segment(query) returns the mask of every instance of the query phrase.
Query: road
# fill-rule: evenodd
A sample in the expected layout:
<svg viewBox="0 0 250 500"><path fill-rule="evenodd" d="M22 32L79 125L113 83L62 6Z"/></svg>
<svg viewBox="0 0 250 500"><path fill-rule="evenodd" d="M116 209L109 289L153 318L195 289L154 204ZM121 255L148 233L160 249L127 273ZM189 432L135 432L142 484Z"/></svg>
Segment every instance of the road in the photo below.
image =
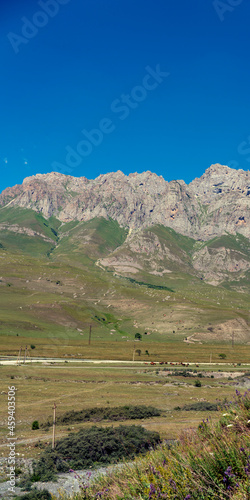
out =
<svg viewBox="0 0 250 500"><path fill-rule="evenodd" d="M117 364L132 365L130 364L139 365L143 365L147 364L150 365L151 360L147 361L149 362L136 360L137 361L111 360L83 359L69 359L65 360L64 358L45 358L36 357L26 359L26 364L35 363L49 364L50 363L77 363L108 364ZM222 367L232 366L236 365L234 363L224 362L211 362L188 362L188 367L189 366L204 366L202 367L211 366L224 366ZM0 365L17 365L17 361L18 357L14 357L0 356ZM187 363L185 363L186 366L180 365L175 361L169 362L168 361L168 365L172 365L171 364L185 368L187 365ZM241 367L249 367L250 363L244 363ZM154 362L158 365L159 365L159 362ZM22 360L21 364L24 364Z"/></svg>

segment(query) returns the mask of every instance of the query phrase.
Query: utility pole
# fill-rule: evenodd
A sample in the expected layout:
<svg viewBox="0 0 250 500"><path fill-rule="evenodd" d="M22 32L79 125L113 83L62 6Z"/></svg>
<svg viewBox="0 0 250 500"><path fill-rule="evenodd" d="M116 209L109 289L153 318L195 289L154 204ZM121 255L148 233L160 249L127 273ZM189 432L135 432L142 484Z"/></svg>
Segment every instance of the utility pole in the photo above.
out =
<svg viewBox="0 0 250 500"><path fill-rule="evenodd" d="M133 352L133 361L134 363L135 355L135 345L134 343Z"/></svg>
<svg viewBox="0 0 250 500"><path fill-rule="evenodd" d="M91 336L92 326L90 323L89 336L89 341L88 343L90 346L91 342Z"/></svg>
<svg viewBox="0 0 250 500"><path fill-rule="evenodd" d="M17 365L20 365L21 363L21 359L22 345L19 350L17 362Z"/></svg>
<svg viewBox="0 0 250 500"><path fill-rule="evenodd" d="M56 448L55 447L55 434L56 418L56 405L54 402L53 413L53 430L52 445L52 449Z"/></svg>
<svg viewBox="0 0 250 500"><path fill-rule="evenodd" d="M25 348L24 359L24 365L26 361L27 348L27 344Z"/></svg>
<svg viewBox="0 0 250 500"><path fill-rule="evenodd" d="M234 331L232 331L232 348L234 348Z"/></svg>

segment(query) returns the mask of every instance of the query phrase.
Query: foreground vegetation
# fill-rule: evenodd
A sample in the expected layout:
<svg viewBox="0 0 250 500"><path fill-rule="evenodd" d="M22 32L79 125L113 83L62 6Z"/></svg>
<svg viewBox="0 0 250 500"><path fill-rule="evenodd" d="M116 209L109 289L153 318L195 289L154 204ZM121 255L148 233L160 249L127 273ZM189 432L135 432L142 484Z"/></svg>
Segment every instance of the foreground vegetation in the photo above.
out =
<svg viewBox="0 0 250 500"><path fill-rule="evenodd" d="M84 469L95 466L114 464L123 458L132 459L139 454L144 454L151 448L161 441L158 433L149 431L140 426L127 426L121 425L118 427L109 427L105 428L93 426L89 429L82 429L77 433L71 433L66 437L58 441L54 450L49 447L45 450L34 467L33 475L29 479L34 482L37 481L48 481L56 478L55 474L58 472L67 472L71 469Z"/></svg>
<svg viewBox="0 0 250 500"><path fill-rule="evenodd" d="M213 422L210 417L203 419L196 430L190 430L183 433L177 443L171 446L163 442L155 448L160 439L158 433L151 433L140 427L135 426L100 428L94 427L71 434L58 442L55 450L46 449L34 467L32 481L54 479L56 471L65 471L72 467L70 471L74 476L79 478L80 492L74 496L74 500L154 500L158 499L181 500L250 500L250 389L242 395L237 389L232 401L221 406L219 419ZM105 465L116 462L121 463L119 467L113 469L105 475L101 475L91 483L91 471L87 473L89 483L82 483L74 469L86 467L97 466L101 463ZM52 498L46 492L42 493L32 489L25 498L33 500ZM138 452L142 453L131 462ZM62 492L60 498L66 499ZM124 461L129 459L129 464ZM119 462L123 456L123 462ZM154 448L148 451L149 447Z"/></svg>
<svg viewBox="0 0 250 500"><path fill-rule="evenodd" d="M227 408L223 409L219 421L215 424L208 419L202 421L196 432L187 433L183 435L178 444L170 449L164 444L156 450L152 451L143 458L137 458L133 464L124 464L122 469L99 478L94 485L82 485L81 493L75 496L75 500L91 500L100 498L110 500L152 500L160 498L182 500L222 500L226 499L245 500L250 498L250 391L242 395L236 390L236 396L232 402L228 403Z"/></svg>

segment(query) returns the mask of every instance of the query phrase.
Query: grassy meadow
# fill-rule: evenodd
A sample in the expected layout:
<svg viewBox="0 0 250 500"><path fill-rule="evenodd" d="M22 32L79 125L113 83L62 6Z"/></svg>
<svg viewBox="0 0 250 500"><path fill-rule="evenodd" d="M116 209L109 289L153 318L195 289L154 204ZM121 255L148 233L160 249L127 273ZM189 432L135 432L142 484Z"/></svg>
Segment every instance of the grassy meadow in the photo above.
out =
<svg viewBox="0 0 250 500"><path fill-rule="evenodd" d="M16 389L16 421L17 453L26 458L39 456L39 443L50 443L52 438L52 429L45 430L40 427L38 430L31 430L33 420L38 420L40 424L45 423L53 414L52 409L55 401L57 408L57 415L61 417L66 411L105 407L114 407L126 405L151 405L162 411L161 416L137 421L126 421L126 424L142 424L146 429L158 431L163 439L176 439L184 429L197 427L201 419L208 416L207 411L185 411L181 409L185 404L203 401L220 404L225 399L232 400L235 390L234 371L238 376L248 370L246 366L217 365L208 369L207 365L191 368L197 371L190 376L179 376L180 367L172 367L164 365L148 365L136 363L118 364L102 363L98 364L84 363L60 363L50 364L45 361L43 365L34 363L17 366L0 366L0 374L2 390L0 412L2 445L0 451L3 457L7 454L5 446L7 430L7 395L8 387L14 385ZM68 435L69 431L73 431L93 425L91 422L74 423L65 425L58 425L56 431L57 438ZM119 422L102 421L100 425L119 425ZM217 412L212 411L208 414L217 420ZM197 379L201 384L200 388L195 385Z"/></svg>

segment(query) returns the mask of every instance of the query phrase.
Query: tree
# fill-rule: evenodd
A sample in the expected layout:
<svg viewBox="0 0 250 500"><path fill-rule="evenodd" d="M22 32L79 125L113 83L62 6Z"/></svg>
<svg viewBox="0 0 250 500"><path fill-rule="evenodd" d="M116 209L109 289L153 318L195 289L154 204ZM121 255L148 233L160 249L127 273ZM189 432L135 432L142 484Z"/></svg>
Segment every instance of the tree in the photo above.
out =
<svg viewBox="0 0 250 500"><path fill-rule="evenodd" d="M141 340L142 336L141 334L137 332L135 335L135 339Z"/></svg>
<svg viewBox="0 0 250 500"><path fill-rule="evenodd" d="M201 387L201 385L202 385L200 380L196 380L195 383L195 387Z"/></svg>
<svg viewBox="0 0 250 500"><path fill-rule="evenodd" d="M226 357L226 354L222 353L218 355L220 356L219 357L222 359L226 359L227 355Z"/></svg>
<svg viewBox="0 0 250 500"><path fill-rule="evenodd" d="M139 357L141 355L141 351L142 350L138 349L134 352L136 352L136 354L138 354Z"/></svg>

